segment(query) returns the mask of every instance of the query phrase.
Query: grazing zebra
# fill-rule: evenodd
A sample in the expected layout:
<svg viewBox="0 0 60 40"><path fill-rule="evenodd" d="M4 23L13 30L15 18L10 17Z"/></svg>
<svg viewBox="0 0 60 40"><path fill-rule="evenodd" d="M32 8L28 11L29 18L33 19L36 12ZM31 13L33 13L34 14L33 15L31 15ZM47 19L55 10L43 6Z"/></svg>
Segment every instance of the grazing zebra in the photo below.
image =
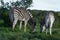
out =
<svg viewBox="0 0 60 40"><path fill-rule="evenodd" d="M11 8L10 11L9 15L10 19L13 24L13 29L12 27L13 31L18 20L20 21L20 25L19 29L21 30L22 25L22 21L24 21L24 32L26 32L26 26L28 21L31 26L30 27L30 30L34 31L32 30L35 29L33 27L33 24L35 28L35 23L35 22L31 13L25 9L21 7L22 8L13 7L15 8ZM32 26L32 28L34 29L31 29L31 28Z"/></svg>
<svg viewBox="0 0 60 40"><path fill-rule="evenodd" d="M49 29L50 35L53 33L51 32L52 30L52 26L55 20L54 14L52 12L48 12L44 17L40 23L40 32L44 32L45 28L46 30L46 35Z"/></svg>

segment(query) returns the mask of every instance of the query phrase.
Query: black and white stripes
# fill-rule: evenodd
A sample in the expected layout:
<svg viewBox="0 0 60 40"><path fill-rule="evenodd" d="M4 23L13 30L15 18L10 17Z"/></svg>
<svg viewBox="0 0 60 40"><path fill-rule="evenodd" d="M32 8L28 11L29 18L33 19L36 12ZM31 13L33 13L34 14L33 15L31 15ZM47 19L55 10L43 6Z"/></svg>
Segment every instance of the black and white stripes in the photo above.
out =
<svg viewBox="0 0 60 40"><path fill-rule="evenodd" d="M24 26L24 30L26 33L26 27L27 23L30 18L33 18L32 14L28 11L25 9L21 7L22 8L13 7L15 8L11 8L9 15L10 19L13 23L13 29L12 27L13 31L18 20L20 20L20 25L19 29L21 30L22 22L23 20L25 24Z"/></svg>

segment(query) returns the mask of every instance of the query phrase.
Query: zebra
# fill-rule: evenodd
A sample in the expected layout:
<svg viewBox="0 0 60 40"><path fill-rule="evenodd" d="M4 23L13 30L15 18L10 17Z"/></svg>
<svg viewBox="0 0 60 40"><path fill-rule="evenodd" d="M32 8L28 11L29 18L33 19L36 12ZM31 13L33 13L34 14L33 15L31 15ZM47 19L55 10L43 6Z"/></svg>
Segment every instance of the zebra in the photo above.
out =
<svg viewBox="0 0 60 40"><path fill-rule="evenodd" d="M54 14L51 12L47 12L49 13L45 13L47 14L45 15L40 23L40 32L44 32L45 28L46 29L46 33L47 35L49 29L50 35L52 35L52 27L55 20Z"/></svg>
<svg viewBox="0 0 60 40"><path fill-rule="evenodd" d="M15 25L16 25L18 20L20 21L20 25L19 30L21 30L22 25L22 21L24 21L24 32L26 32L26 26L28 22L30 25L30 30L33 31L36 24L36 22L35 22L33 17L31 13L24 8L23 7L19 8L18 7L14 7L10 9L9 14L10 19L13 24L12 26L14 27L12 28L14 31ZM32 30L32 28L33 28L33 29Z"/></svg>

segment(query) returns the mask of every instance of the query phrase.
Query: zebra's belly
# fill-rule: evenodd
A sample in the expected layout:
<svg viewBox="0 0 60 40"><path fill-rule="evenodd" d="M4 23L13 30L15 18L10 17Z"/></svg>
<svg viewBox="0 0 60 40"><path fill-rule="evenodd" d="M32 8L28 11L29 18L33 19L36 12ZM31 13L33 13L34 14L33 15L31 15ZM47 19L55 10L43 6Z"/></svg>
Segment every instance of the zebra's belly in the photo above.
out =
<svg viewBox="0 0 60 40"><path fill-rule="evenodd" d="M18 18L18 20L26 21L25 20L25 18Z"/></svg>
<svg viewBox="0 0 60 40"><path fill-rule="evenodd" d="M25 21L25 20L29 20L29 18L25 19L27 18L20 18L19 16L18 20Z"/></svg>

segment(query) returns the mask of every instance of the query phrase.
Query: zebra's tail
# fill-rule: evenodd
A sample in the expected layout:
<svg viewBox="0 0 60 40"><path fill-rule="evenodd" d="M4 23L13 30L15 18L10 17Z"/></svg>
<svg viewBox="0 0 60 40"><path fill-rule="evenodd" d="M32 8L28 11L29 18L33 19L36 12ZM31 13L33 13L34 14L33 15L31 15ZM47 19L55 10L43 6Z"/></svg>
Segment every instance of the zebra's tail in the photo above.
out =
<svg viewBox="0 0 60 40"><path fill-rule="evenodd" d="M12 10L9 11L9 17L12 24L14 20L14 12L13 14Z"/></svg>

